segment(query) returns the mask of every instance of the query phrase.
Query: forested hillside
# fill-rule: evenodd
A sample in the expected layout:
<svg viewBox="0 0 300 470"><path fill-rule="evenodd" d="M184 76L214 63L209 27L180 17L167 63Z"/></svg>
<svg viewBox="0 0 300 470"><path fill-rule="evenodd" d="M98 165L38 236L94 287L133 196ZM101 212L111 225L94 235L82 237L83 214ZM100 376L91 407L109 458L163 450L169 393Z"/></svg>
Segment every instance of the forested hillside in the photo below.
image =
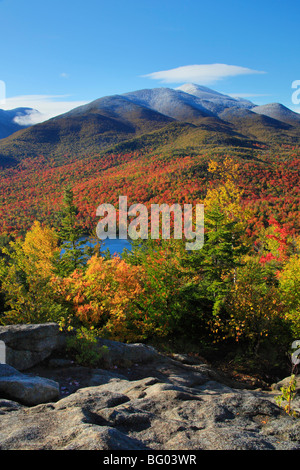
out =
<svg viewBox="0 0 300 470"><path fill-rule="evenodd" d="M69 329L75 327L80 334L73 346L81 351L78 357L85 363L98 360L92 345L96 335L127 342L158 342L165 348L172 344L207 354L224 351L237 359L241 356L244 365L264 370L287 369L286 355L291 343L300 335L299 312L300 305L299 290L300 252L299 231L299 148L282 148L280 154L272 156L260 148L253 158L211 156L206 153L202 155L159 155L134 153L104 156L72 162L60 167L51 166L42 158L24 161L18 168L6 170L2 173L2 238L3 251L0 273L2 292L1 323L35 323L54 321ZM103 202L117 205L119 195L128 195L128 203L144 202L149 209L151 203L205 203L205 242L202 250L186 251L183 240L150 240L136 246L121 257L100 254L98 245L84 252L81 239L84 234L96 232L96 207ZM62 243L67 243L61 256Z"/></svg>

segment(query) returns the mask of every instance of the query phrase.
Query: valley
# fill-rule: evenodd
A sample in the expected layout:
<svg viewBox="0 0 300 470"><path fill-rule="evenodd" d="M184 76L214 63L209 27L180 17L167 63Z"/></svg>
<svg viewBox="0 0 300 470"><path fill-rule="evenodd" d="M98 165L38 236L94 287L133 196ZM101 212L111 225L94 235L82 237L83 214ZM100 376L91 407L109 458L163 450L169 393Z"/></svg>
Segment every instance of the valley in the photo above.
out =
<svg viewBox="0 0 300 470"><path fill-rule="evenodd" d="M257 226L263 225L272 211L293 231L299 228L298 169L300 137L300 116L279 104L256 106L248 100L233 98L200 85L187 84L177 89L161 88L145 90L104 97L47 121L18 131L5 138L0 139L0 189L1 233L25 233L35 219L55 225L64 189L68 184L72 185L79 210L78 219L89 233L96 227L95 211L99 204L106 202L116 203L119 195L127 195L130 202L153 203L189 202L194 204L202 201L209 183L206 168L209 160L230 155L239 161L242 169L240 184L245 190L245 203L254 205L255 213L251 229L254 233Z"/></svg>

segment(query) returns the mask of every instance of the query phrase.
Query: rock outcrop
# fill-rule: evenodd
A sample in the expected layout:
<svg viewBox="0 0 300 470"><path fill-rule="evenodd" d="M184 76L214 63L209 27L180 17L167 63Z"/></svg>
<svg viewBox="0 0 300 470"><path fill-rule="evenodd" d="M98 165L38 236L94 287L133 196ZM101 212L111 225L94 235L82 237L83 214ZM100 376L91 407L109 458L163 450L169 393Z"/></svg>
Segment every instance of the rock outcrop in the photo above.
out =
<svg viewBox="0 0 300 470"><path fill-rule="evenodd" d="M53 401L29 407L19 402L0 395L0 450L7 450L146 450L300 450L300 432L299 419L287 415L275 402L276 391L247 390L211 369L206 363L177 354L173 359L151 349L112 342L110 346L123 354L134 359L120 366L109 369L79 367L63 361L49 360L27 372L31 379L39 375L60 384L60 396ZM145 351L140 363L138 355L130 356L133 349Z"/></svg>
<svg viewBox="0 0 300 470"><path fill-rule="evenodd" d="M29 406L52 401L59 398L59 384L52 380L45 378L34 376L25 375L8 365L0 364L0 397L8 397L21 403Z"/></svg>
<svg viewBox="0 0 300 470"><path fill-rule="evenodd" d="M47 323L43 324L21 324L5 326L0 326L0 341L4 341L6 348L6 363L11 366L19 370L25 370L39 363L51 355L53 351L64 347L65 343L65 337L59 330L59 326L54 323Z"/></svg>
<svg viewBox="0 0 300 470"><path fill-rule="evenodd" d="M286 415L267 397L255 392L234 389L213 381L201 379L192 386L191 382L179 385L173 380L163 382L154 376L132 381L113 377L110 380L106 373L105 384L80 389L76 392L58 401L29 408L7 400L0 400L0 449L99 450L145 450L149 449L166 450L265 450L269 449L300 450L300 432L299 421Z"/></svg>

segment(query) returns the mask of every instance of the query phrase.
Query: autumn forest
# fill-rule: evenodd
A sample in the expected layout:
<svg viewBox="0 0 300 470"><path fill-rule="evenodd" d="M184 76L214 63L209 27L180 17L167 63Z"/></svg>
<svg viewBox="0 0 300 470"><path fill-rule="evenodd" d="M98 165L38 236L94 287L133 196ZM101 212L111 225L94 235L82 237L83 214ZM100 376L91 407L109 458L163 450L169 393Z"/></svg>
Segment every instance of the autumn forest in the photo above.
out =
<svg viewBox="0 0 300 470"><path fill-rule="evenodd" d="M168 350L173 347L204 354L223 352L262 364L265 368L288 367L286 356L292 341L300 337L300 291L299 184L300 146L282 145L273 150L263 146L248 150L229 148L226 155L223 148L204 148L202 152L176 150L157 153L151 149L146 152L106 153L78 158L67 158L58 165L54 159L41 156L23 159L17 166L1 169L0 225L2 253L0 270L1 290L1 323L34 323L57 321L64 328L77 330L85 341L91 341L96 335L127 342L150 342ZM117 204L120 195L127 195L129 204L144 203L149 209L152 203L205 204L205 243L201 251L185 251L183 240L149 240L142 243L133 243L133 248L120 257L105 252L99 241L92 247L83 246L82 237L94 238L97 223L96 208L103 203ZM82 354L83 362L95 359Z"/></svg>

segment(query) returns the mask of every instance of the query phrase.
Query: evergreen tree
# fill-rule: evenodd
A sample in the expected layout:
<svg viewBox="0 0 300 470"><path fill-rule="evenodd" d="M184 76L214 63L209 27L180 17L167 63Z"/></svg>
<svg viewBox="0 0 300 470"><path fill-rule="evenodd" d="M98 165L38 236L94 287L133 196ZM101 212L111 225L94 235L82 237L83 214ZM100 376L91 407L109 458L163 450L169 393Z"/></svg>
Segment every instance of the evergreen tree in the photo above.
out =
<svg viewBox="0 0 300 470"><path fill-rule="evenodd" d="M86 245L87 241L82 229L77 223L77 218L78 210L74 202L74 195L71 188L67 187L65 190L63 200L63 208L61 215L60 226L58 230L58 235L62 242L62 249L59 261L58 262L58 273L63 276L66 276L73 272L77 268L85 266L87 260L90 255L92 250Z"/></svg>
<svg viewBox="0 0 300 470"><path fill-rule="evenodd" d="M190 268L195 275L197 281L196 290L202 298L206 298L214 304L213 310L215 314L218 311L229 289L236 282L236 268L241 265L242 256L246 254L248 249L242 242L243 233L236 220L229 221L217 205L214 205L205 215L205 241L202 249L187 254L184 261L185 266Z"/></svg>

